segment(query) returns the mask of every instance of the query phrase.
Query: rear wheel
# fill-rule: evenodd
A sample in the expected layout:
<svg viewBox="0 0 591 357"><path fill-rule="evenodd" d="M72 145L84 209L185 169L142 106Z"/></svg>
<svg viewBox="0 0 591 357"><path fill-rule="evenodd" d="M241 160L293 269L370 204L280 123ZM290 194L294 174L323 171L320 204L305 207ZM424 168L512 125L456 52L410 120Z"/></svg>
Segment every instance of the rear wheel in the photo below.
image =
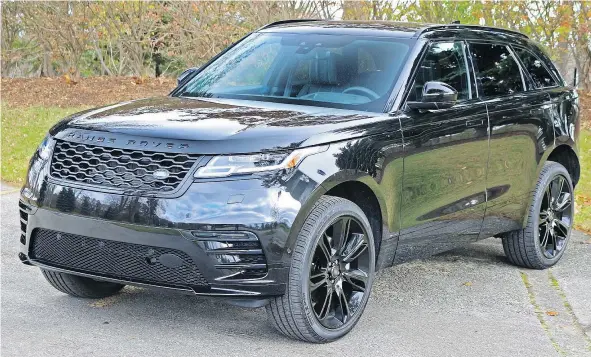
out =
<svg viewBox="0 0 591 357"><path fill-rule="evenodd" d="M286 295L273 299L266 309L271 321L278 330L289 337L306 341L319 343L333 341L347 334L359 320L368 300L375 272L375 246L369 221L360 208L351 201L339 197L324 196L316 204L305 222L298 236L292 259Z"/></svg>
<svg viewBox="0 0 591 357"><path fill-rule="evenodd" d="M45 278L53 287L62 292L75 297L86 298L104 298L115 294L121 290L125 285L110 282L98 281L93 279L70 274L41 269L42 273Z"/></svg>
<svg viewBox="0 0 591 357"><path fill-rule="evenodd" d="M561 164L554 162L547 162L541 171L534 194L534 198L529 210L528 224L525 229L509 232L503 236L503 248L510 262L516 265L536 269L544 269L552 266L558 262L564 253L569 239L574 216L573 193L573 186L569 173Z"/></svg>

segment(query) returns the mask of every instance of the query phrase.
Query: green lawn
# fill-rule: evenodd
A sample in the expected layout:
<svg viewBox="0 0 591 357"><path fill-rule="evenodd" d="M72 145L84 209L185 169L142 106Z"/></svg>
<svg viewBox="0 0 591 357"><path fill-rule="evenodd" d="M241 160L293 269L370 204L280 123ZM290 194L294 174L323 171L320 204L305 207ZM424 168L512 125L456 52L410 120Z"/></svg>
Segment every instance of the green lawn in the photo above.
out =
<svg viewBox="0 0 591 357"><path fill-rule="evenodd" d="M575 224L577 228L591 233L591 131L583 130L581 132L579 144L579 150L581 162L581 176L577 187L575 191L577 206L577 213L575 219Z"/></svg>
<svg viewBox="0 0 591 357"><path fill-rule="evenodd" d="M12 108L2 104L1 111L2 139L1 148L1 180L21 185L23 183L29 159L49 128L60 119L68 115L85 109L84 107L74 108L41 107L19 108ZM582 163L580 180L576 191L577 213L575 221L577 228L591 232L591 131L582 130L580 141L580 151Z"/></svg>
<svg viewBox="0 0 591 357"><path fill-rule="evenodd" d="M29 160L47 132L58 120L85 108L32 107L28 108L12 108L2 104L1 111L1 123L2 131L1 154L1 179L4 181L18 184L22 184L24 180Z"/></svg>

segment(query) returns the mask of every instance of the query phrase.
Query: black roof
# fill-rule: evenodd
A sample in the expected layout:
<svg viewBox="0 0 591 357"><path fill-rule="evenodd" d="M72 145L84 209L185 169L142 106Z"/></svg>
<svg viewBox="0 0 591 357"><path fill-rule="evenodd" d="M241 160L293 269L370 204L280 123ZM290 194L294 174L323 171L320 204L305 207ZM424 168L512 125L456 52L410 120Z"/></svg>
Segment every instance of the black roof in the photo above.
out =
<svg viewBox="0 0 591 357"><path fill-rule="evenodd" d="M454 23L450 24L431 24L411 22L377 21L341 21L306 19L295 19L293 20L285 20L272 23L263 27L258 31L273 32L291 32L295 30L298 32L314 32L348 34L362 34L379 36L383 36L400 37L411 38L426 37L433 38L460 35L464 37L481 37L485 34L490 35L527 39L527 36L519 32L511 30L492 27L473 25L466 25Z"/></svg>

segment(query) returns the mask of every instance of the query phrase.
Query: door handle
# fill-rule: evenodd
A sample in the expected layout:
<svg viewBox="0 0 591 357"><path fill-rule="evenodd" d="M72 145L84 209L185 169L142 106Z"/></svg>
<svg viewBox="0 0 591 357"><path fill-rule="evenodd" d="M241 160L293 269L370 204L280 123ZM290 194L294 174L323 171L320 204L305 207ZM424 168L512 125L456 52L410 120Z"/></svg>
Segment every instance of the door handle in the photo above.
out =
<svg viewBox="0 0 591 357"><path fill-rule="evenodd" d="M484 119L476 119L474 120L470 120L466 121L466 127L470 128L475 127L485 126L484 125Z"/></svg>

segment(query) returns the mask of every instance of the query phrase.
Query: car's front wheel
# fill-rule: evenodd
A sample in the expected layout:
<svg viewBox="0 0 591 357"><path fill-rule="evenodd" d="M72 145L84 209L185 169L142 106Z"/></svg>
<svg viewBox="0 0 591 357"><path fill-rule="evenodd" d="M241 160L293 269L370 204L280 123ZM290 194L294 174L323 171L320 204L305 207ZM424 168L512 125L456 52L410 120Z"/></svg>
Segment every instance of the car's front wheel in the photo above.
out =
<svg viewBox="0 0 591 357"><path fill-rule="evenodd" d="M364 310L369 297L375 272L375 245L369 221L361 209L351 201L341 198L323 195L317 202L300 230L293 253L286 294L273 299L267 307L268 314L276 329L289 337L310 342L320 343L333 341L345 335L355 326Z"/></svg>
<svg viewBox="0 0 591 357"><path fill-rule="evenodd" d="M56 289L71 296L83 298L104 298L115 294L121 290L125 285L103 281L98 281L90 278L64 273L42 269L42 273L46 280Z"/></svg>
<svg viewBox="0 0 591 357"><path fill-rule="evenodd" d="M515 265L535 269L543 269L551 267L558 262L565 252L569 239L574 217L573 192L573 185L569 174L565 167L556 162L547 162L542 169L534 193L534 199L530 206L527 226L523 229L507 233L503 237L503 247L508 260Z"/></svg>

